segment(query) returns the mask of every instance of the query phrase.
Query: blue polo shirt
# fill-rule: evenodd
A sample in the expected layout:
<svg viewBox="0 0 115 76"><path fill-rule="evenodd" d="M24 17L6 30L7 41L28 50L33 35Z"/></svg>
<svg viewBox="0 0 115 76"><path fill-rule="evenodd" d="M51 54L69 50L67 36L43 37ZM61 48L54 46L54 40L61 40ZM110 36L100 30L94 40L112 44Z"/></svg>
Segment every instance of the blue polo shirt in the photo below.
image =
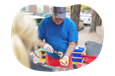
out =
<svg viewBox="0 0 115 76"><path fill-rule="evenodd" d="M45 42L49 44L53 47L54 50L58 52L58 51L63 52L63 56L64 55L68 47L69 42L70 43L78 40L78 37L76 27L74 23L71 19L65 18L64 17L64 21L59 25L57 25L53 22L52 17L51 15L50 17L44 18L40 23L38 29L38 38L42 40L45 39ZM47 52L46 52L49 56L56 59L60 58L56 53L52 53L54 54Z"/></svg>

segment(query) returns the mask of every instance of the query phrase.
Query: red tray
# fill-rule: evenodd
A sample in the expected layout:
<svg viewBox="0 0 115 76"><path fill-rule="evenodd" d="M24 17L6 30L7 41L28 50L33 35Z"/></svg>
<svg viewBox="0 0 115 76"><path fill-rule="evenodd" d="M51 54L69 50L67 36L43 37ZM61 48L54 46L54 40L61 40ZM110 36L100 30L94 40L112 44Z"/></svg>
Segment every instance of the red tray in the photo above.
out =
<svg viewBox="0 0 115 76"><path fill-rule="evenodd" d="M87 63L88 64L95 60L97 57L98 56L93 56L85 55L81 55L82 61L83 63Z"/></svg>

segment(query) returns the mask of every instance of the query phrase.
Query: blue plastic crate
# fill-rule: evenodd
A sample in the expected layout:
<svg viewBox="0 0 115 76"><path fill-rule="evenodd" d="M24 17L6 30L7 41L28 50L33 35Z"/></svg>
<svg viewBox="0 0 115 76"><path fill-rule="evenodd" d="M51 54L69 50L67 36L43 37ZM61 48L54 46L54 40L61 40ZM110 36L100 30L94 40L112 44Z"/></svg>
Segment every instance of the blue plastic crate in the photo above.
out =
<svg viewBox="0 0 115 76"><path fill-rule="evenodd" d="M81 54L78 54L72 53L72 57L81 57Z"/></svg>
<svg viewBox="0 0 115 76"><path fill-rule="evenodd" d="M71 57L74 57L73 53L72 55L71 53Z"/></svg>
<svg viewBox="0 0 115 76"><path fill-rule="evenodd" d="M81 64L82 60L83 59L80 59L72 58L72 62L80 62Z"/></svg>
<svg viewBox="0 0 115 76"><path fill-rule="evenodd" d="M78 47L78 49L75 48L78 46L75 47L73 52L78 52L82 53L84 51L84 47Z"/></svg>
<svg viewBox="0 0 115 76"><path fill-rule="evenodd" d="M84 47L77 47L77 50L75 46L73 53L72 52L72 57L81 57L81 56L85 49Z"/></svg>

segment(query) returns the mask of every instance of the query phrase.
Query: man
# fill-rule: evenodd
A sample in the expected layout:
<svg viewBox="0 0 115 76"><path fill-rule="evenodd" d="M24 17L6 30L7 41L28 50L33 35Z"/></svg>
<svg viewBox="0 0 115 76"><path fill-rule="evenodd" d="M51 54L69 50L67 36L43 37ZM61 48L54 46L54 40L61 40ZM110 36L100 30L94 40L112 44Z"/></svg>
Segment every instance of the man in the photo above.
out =
<svg viewBox="0 0 115 76"><path fill-rule="evenodd" d="M38 29L39 31L38 30L39 35L38 38L38 44L39 46L44 48L47 54L46 55L46 64L50 65L51 63L54 66L62 66L62 67L64 66L68 68L70 67L68 66L72 66L71 55L74 49L75 45L75 41L79 40L78 39L76 27L74 23L71 19L66 18L66 7L53 7L53 15L42 20L39 25ZM57 51L58 53L59 51L63 53L63 57L61 60L60 57L59 58L58 54L54 53L53 50ZM67 60L67 63L65 64L62 62L66 62ZM45 42L42 40L45 39ZM60 59L60 64L59 62Z"/></svg>

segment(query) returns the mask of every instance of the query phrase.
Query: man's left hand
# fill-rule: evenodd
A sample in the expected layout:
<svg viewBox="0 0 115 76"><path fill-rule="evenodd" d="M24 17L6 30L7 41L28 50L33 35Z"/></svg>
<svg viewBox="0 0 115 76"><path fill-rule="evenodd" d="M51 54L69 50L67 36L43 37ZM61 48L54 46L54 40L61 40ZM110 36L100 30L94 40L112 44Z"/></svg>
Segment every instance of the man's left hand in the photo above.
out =
<svg viewBox="0 0 115 76"><path fill-rule="evenodd" d="M64 56L63 58L59 60L60 64L64 66L67 66L69 62L69 60L68 56Z"/></svg>

